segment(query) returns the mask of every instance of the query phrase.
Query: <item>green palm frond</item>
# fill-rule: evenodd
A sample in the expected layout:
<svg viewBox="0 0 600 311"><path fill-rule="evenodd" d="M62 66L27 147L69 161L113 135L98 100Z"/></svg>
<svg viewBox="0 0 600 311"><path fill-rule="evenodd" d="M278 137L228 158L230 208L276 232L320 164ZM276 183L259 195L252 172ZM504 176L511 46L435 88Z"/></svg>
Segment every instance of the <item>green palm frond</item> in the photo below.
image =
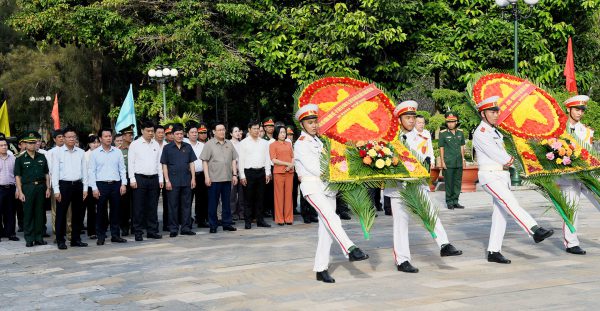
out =
<svg viewBox="0 0 600 311"><path fill-rule="evenodd" d="M166 118L161 121L160 124L163 125L179 123L185 126L189 121L199 122L199 115L193 112L186 112L182 114L184 115L178 116L174 116L170 118Z"/></svg>
<svg viewBox="0 0 600 311"><path fill-rule="evenodd" d="M571 200L563 193L556 183L556 176L535 176L537 177L532 177L525 180L527 182L535 185L539 188L535 189L553 203L554 208L563 219L571 232L574 233L575 229L573 225L574 222L574 218L578 208L578 203Z"/></svg>
<svg viewBox="0 0 600 311"><path fill-rule="evenodd" d="M434 230L438 217L439 209L429 200L428 193L423 190L424 185L422 181L420 180L416 182L406 182L400 191L401 197L406 208L417 218L422 221L426 229L434 239L437 237Z"/></svg>
<svg viewBox="0 0 600 311"><path fill-rule="evenodd" d="M596 172L592 173L593 172L581 172L576 175L576 178L585 186L591 191L595 194L597 200L600 200L600 182L598 181L598 177Z"/></svg>
<svg viewBox="0 0 600 311"><path fill-rule="evenodd" d="M355 185L353 187L341 192L343 200L348 204L354 215L356 215L360 222L365 239L370 239L369 233L374 223L376 215L371 198L366 187L363 185Z"/></svg>

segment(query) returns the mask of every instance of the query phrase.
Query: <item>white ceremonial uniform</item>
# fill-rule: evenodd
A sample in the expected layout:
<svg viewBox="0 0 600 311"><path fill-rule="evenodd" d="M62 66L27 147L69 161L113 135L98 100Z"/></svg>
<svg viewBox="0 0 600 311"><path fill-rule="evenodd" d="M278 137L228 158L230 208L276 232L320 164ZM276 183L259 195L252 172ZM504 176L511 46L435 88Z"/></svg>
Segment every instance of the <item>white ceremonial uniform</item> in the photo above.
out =
<svg viewBox="0 0 600 311"><path fill-rule="evenodd" d="M426 128L420 133L415 129L407 134L407 143L409 146L409 148L415 151L418 157L421 162L425 160L425 158L429 157L433 166L435 159L433 147L432 142L432 138L430 133Z"/></svg>
<svg viewBox="0 0 600 311"><path fill-rule="evenodd" d="M349 250L354 244L348 237L336 212L336 193L331 191L326 191L326 184L321 181L320 158L323 148L323 144L320 140L309 135L303 131L301 135L294 145L294 155L296 171L301 181L300 188L307 201L313 206L318 213L319 217L318 243L315 258L315 262L313 271L320 272L328 269L331 245L334 239L340 246L345 256L348 257Z"/></svg>
<svg viewBox="0 0 600 311"><path fill-rule="evenodd" d="M397 265L399 265L406 261L411 261L409 238L408 232L410 216L410 212L406 210L404 205L400 196L400 191L403 186L403 182L397 182L397 187L392 188L386 187L384 190L384 196L390 197L390 202L393 219L393 249L394 259ZM437 236L435 240L439 247L449 243L448 237L440 219L438 218L434 230L434 231ZM423 185L422 191L427 194L427 197L431 205L435 204L430 199L428 186ZM406 134L407 140L411 140L411 132ZM414 150L413 145L417 146L406 141L410 148ZM401 133L400 140L404 140Z"/></svg>
<svg viewBox="0 0 600 311"><path fill-rule="evenodd" d="M488 247L488 251L493 252L500 252L507 222L507 213L509 213L516 221L528 234L532 234L531 228L537 225L537 222L532 218L530 214L521 207L514 195L510 189L510 175L508 171L504 170L504 166L512 164L513 158L505 151L503 140L503 136L498 130L487 123L482 121L475 131L473 138L473 144L478 157L479 172L478 173L479 181L485 191L493 197L493 207L492 222Z"/></svg>
<svg viewBox="0 0 600 311"><path fill-rule="evenodd" d="M557 180L557 183L563 192L567 194L567 198L572 202L579 202L582 193L599 211L600 209L600 204L593 193L579 181L568 177L562 177ZM593 136L594 131L584 125L580 121L575 124L567 123L567 131L576 137L580 141L584 142L586 148L592 148L591 143L591 139ZM579 241L577 236L577 232L572 233L563 221L563 242L566 248L574 247L579 245ZM574 219L574 226L577 231L579 213L576 213Z"/></svg>

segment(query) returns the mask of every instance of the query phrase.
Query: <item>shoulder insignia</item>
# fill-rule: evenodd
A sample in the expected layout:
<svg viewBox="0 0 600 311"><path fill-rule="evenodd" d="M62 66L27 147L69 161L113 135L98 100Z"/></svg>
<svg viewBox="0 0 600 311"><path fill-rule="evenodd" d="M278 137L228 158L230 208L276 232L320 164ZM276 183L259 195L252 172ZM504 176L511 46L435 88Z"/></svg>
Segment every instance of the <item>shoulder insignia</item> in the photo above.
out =
<svg viewBox="0 0 600 311"><path fill-rule="evenodd" d="M481 132L485 132L485 127L481 127L480 130Z"/></svg>
<svg viewBox="0 0 600 311"><path fill-rule="evenodd" d="M298 139L298 140L303 141L305 138L305 136L300 136Z"/></svg>
<svg viewBox="0 0 600 311"><path fill-rule="evenodd" d="M447 132L447 129L444 129L439 132L441 133Z"/></svg>

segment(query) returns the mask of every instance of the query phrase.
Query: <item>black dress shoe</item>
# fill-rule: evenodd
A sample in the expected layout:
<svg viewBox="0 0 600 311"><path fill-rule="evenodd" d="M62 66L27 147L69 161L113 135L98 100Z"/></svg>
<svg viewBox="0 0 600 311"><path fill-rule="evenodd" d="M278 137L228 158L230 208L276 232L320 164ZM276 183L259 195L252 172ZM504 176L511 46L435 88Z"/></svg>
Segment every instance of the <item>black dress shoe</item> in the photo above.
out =
<svg viewBox="0 0 600 311"><path fill-rule="evenodd" d="M237 231L237 228L236 228L232 226L223 226L223 230L226 231Z"/></svg>
<svg viewBox="0 0 600 311"><path fill-rule="evenodd" d="M34 244L37 245L47 245L47 242L43 240L39 241L34 241Z"/></svg>
<svg viewBox="0 0 600 311"><path fill-rule="evenodd" d="M259 222L258 224L257 222L257 227L271 227L271 225L266 223L267 222Z"/></svg>
<svg viewBox="0 0 600 311"><path fill-rule="evenodd" d="M11 241L19 241L20 239L16 236L11 236L7 238Z"/></svg>
<svg viewBox="0 0 600 311"><path fill-rule="evenodd" d="M286 225L284 224L286 223L277 223L277 225L282 226Z"/></svg>
<svg viewBox="0 0 600 311"><path fill-rule="evenodd" d="M440 251L441 258L442 257L453 256L458 256L463 254L462 250L459 250L455 248L452 244L448 243L448 244L443 245Z"/></svg>
<svg viewBox="0 0 600 311"><path fill-rule="evenodd" d="M171 232L170 235L171 238L177 237L178 235L178 233L176 232Z"/></svg>
<svg viewBox="0 0 600 311"><path fill-rule="evenodd" d="M198 228L210 228L210 225L206 222L201 222L198 224Z"/></svg>
<svg viewBox="0 0 600 311"><path fill-rule="evenodd" d="M418 273L419 271L419 269L411 265L409 261L405 261L399 265L397 265L397 270L402 272L411 273Z"/></svg>
<svg viewBox="0 0 600 311"><path fill-rule="evenodd" d="M126 243L127 241L127 240L120 237L111 237L111 242L118 243Z"/></svg>
<svg viewBox="0 0 600 311"><path fill-rule="evenodd" d="M305 224L310 224L311 222L310 218L304 218L303 221Z"/></svg>
<svg viewBox="0 0 600 311"><path fill-rule="evenodd" d="M190 231L183 231L182 230L181 235L189 235L191 236L196 235L196 232Z"/></svg>
<svg viewBox="0 0 600 311"><path fill-rule="evenodd" d="M293 223L284 223L287 225L293 225Z"/></svg>
<svg viewBox="0 0 600 311"><path fill-rule="evenodd" d="M105 239L102 238L98 238L98 240L96 242L97 245L100 246L105 244Z"/></svg>
<svg viewBox="0 0 600 311"><path fill-rule="evenodd" d="M143 241L143 236L141 235L136 235L135 237L135 241Z"/></svg>
<svg viewBox="0 0 600 311"><path fill-rule="evenodd" d="M587 252L578 246L573 246L575 247L566 248L566 252L569 253L579 255L585 255L586 253Z"/></svg>
<svg viewBox="0 0 600 311"><path fill-rule="evenodd" d="M34 246L34 242L33 241L29 241L27 242L26 243L26 247L33 247Z"/></svg>
<svg viewBox="0 0 600 311"><path fill-rule="evenodd" d="M451 210L455 209L456 206L453 204L447 204L447 208Z"/></svg>
<svg viewBox="0 0 600 311"><path fill-rule="evenodd" d="M67 244L66 246L65 242L59 242L57 247L58 247L59 250L66 250L67 248Z"/></svg>
<svg viewBox="0 0 600 311"><path fill-rule="evenodd" d="M346 212L341 212L339 215L340 219L345 220L351 220L351 216Z"/></svg>
<svg viewBox="0 0 600 311"><path fill-rule="evenodd" d="M123 231L122 229L122 233L121 236L128 236L129 234L129 229L124 229Z"/></svg>
<svg viewBox="0 0 600 311"><path fill-rule="evenodd" d="M251 223L245 223L245 229L251 229L252 226Z"/></svg>
<svg viewBox="0 0 600 311"><path fill-rule="evenodd" d="M321 281L327 283L335 283L335 279L331 277L327 270L323 270L325 271L317 272L316 273L316 277L317 281Z"/></svg>
<svg viewBox="0 0 600 311"><path fill-rule="evenodd" d="M156 239L162 239L162 235L155 233L148 233L147 236L147 238Z"/></svg>
<svg viewBox="0 0 600 311"><path fill-rule="evenodd" d="M553 229L547 230L541 227L538 227L534 232L533 238L536 244L537 243L541 242L545 239L553 235L554 232Z"/></svg>
<svg viewBox="0 0 600 311"><path fill-rule="evenodd" d="M349 261L360 261L365 260L369 258L369 256L363 252L360 248L356 247L355 246L349 254Z"/></svg>
<svg viewBox="0 0 600 311"><path fill-rule="evenodd" d="M81 241L74 241L76 242L71 242L70 245L72 247L87 247L88 245L88 244Z"/></svg>
<svg viewBox="0 0 600 311"><path fill-rule="evenodd" d="M210 228L209 233L217 233L217 229L215 228Z"/></svg>
<svg viewBox="0 0 600 311"><path fill-rule="evenodd" d="M310 216L310 221L316 223L318 223L319 222L318 217L314 216Z"/></svg>
<svg viewBox="0 0 600 311"><path fill-rule="evenodd" d="M488 252L488 254L487 258L488 262L492 262L504 264L510 264L511 262L512 261L506 258L499 252Z"/></svg>
<svg viewBox="0 0 600 311"><path fill-rule="evenodd" d="M462 209L466 208L462 205L457 203L458 204L455 204L454 208L458 209Z"/></svg>

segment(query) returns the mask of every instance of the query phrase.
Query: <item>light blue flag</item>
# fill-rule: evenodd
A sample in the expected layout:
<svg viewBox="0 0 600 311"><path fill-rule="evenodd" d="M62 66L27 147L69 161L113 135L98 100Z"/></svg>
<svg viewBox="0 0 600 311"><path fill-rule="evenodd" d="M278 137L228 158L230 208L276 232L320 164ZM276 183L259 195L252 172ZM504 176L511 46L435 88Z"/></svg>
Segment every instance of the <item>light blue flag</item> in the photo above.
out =
<svg viewBox="0 0 600 311"><path fill-rule="evenodd" d="M136 118L135 115L134 100L133 95L132 86L130 83L130 88L120 110L120 112L116 122L115 127L116 132L118 132L132 124L134 125L134 137L138 135Z"/></svg>

